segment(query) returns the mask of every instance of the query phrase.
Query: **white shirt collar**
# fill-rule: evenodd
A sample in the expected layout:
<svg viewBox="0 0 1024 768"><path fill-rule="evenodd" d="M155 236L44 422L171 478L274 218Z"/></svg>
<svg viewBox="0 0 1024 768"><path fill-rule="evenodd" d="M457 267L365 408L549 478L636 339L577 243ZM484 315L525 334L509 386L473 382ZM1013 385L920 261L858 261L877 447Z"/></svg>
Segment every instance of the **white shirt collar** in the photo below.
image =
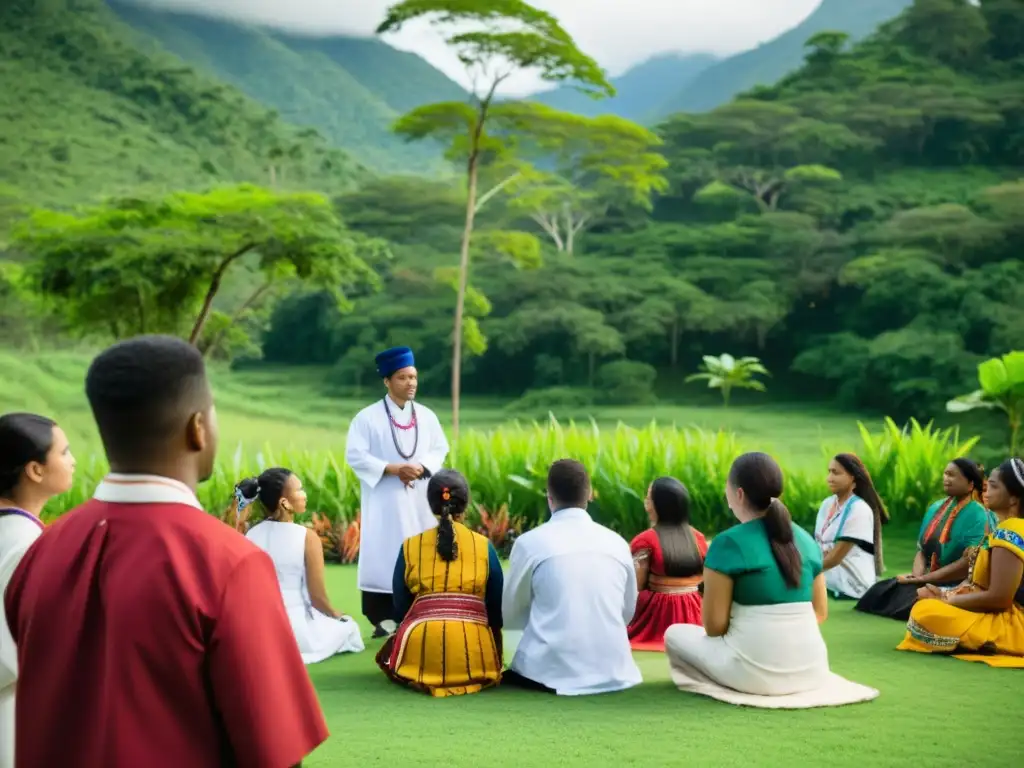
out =
<svg viewBox="0 0 1024 768"><path fill-rule="evenodd" d="M390 394L386 394L385 397L388 403L389 407L396 409L400 413L404 415L409 413L411 404L414 401L410 400L406 401L405 407L400 407L395 402L390 396Z"/></svg>
<svg viewBox="0 0 1024 768"><path fill-rule="evenodd" d="M181 482L168 478L152 475L110 473L99 483L93 497L99 501L130 504L167 503L187 505L202 510L203 508L193 491Z"/></svg>
<svg viewBox="0 0 1024 768"><path fill-rule="evenodd" d="M592 519L587 511L581 508L568 508L564 508L551 514L551 520L572 519L579 519L586 518L588 521Z"/></svg>

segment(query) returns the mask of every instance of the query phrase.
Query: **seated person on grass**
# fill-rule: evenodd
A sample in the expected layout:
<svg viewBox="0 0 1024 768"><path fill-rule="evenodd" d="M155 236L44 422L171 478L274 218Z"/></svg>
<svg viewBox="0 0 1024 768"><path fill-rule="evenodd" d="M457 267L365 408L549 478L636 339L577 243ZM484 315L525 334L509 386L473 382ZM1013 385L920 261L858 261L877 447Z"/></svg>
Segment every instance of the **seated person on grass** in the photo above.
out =
<svg viewBox="0 0 1024 768"><path fill-rule="evenodd" d="M501 645L501 600L503 575L497 552L487 538L467 528L461 521L471 497L466 479L455 470L441 470L430 478L426 491L427 501L439 524L405 540L399 553L393 575L394 619L399 625L377 654L377 664L395 682L436 697L471 694L496 685L501 679L502 662Z"/></svg>
<svg viewBox="0 0 1024 768"><path fill-rule="evenodd" d="M687 489L679 480L671 477L660 477L651 484L645 499L645 507L653 526L636 536L630 544L636 569L639 594L635 615L627 630L633 650L664 651L664 630L675 624L701 624L701 597L699 589L703 576L704 559L708 546L703 534L690 526L690 499Z"/></svg>
<svg viewBox="0 0 1024 768"><path fill-rule="evenodd" d="M547 484L548 503L552 513L550 521L520 536L512 548L503 597L504 628L524 632L503 683L565 695L581 695L617 691L637 685L643 680L631 654L627 626L634 614L638 595L633 561L628 543L616 533L594 522L585 509L592 495L590 479L583 465L573 460L559 460L550 467Z"/></svg>
<svg viewBox="0 0 1024 768"><path fill-rule="evenodd" d="M921 526L911 573L881 581L872 586L856 605L856 610L906 622L909 618L912 608L918 598L918 591L922 585L955 586L967 577L971 555L996 525L994 516L985 509L981 499L985 487L984 468L967 458L958 458L949 463L944 472L943 485L946 498L933 503L926 513Z"/></svg>

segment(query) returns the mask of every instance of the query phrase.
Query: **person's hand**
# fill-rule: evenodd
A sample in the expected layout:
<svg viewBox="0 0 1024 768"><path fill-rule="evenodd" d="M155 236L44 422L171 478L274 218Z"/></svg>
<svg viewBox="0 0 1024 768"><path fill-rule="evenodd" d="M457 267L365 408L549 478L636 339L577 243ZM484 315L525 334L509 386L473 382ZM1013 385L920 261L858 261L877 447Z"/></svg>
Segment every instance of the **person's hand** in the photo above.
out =
<svg viewBox="0 0 1024 768"><path fill-rule="evenodd" d="M917 595L919 599L942 599L943 595L943 591L934 585L927 584L917 590Z"/></svg>
<svg viewBox="0 0 1024 768"><path fill-rule="evenodd" d="M919 583L919 578L911 574L903 574L896 577L898 583L906 584L910 584Z"/></svg>
<svg viewBox="0 0 1024 768"><path fill-rule="evenodd" d="M423 474L423 468L417 464L406 463L399 466L398 475L400 479L406 486L410 485Z"/></svg>

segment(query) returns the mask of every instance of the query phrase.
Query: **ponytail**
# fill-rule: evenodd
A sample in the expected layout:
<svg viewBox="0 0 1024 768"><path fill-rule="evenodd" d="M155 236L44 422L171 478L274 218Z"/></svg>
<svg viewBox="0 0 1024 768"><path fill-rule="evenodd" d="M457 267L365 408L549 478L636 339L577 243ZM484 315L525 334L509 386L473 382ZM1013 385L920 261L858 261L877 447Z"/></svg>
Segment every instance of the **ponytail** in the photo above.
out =
<svg viewBox="0 0 1024 768"><path fill-rule="evenodd" d="M794 541L793 526L791 515L787 507L778 498L772 498L763 519L774 559L787 585L794 589L800 586L802 574L802 557Z"/></svg>
<svg viewBox="0 0 1024 768"><path fill-rule="evenodd" d="M441 507L436 544L436 551L445 562L452 562L458 557L458 545L455 539L453 519L454 504L450 501L450 492L446 487L442 493L449 498Z"/></svg>
<svg viewBox="0 0 1024 768"><path fill-rule="evenodd" d="M469 487L464 477L454 470L444 469L432 475L427 487L427 500L433 514L439 517L436 538L436 551L443 561L450 563L458 558L459 551L454 525L455 519L464 513L469 503Z"/></svg>

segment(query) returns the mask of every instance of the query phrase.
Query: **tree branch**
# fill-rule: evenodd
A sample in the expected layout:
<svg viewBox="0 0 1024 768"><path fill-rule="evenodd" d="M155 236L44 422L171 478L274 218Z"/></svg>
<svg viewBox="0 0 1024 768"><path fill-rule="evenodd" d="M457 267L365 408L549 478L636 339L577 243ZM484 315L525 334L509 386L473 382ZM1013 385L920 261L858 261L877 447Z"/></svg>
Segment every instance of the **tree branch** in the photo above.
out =
<svg viewBox="0 0 1024 768"><path fill-rule="evenodd" d="M193 327L189 340L191 344L196 345L206 321L226 270L238 259L256 247L256 243L247 243L233 253L224 258L214 271L201 308Z"/></svg>
<svg viewBox="0 0 1024 768"><path fill-rule="evenodd" d="M517 172L498 183L485 193L478 198L475 211L479 212L482 207L491 199L503 189L522 175L521 172Z"/></svg>

